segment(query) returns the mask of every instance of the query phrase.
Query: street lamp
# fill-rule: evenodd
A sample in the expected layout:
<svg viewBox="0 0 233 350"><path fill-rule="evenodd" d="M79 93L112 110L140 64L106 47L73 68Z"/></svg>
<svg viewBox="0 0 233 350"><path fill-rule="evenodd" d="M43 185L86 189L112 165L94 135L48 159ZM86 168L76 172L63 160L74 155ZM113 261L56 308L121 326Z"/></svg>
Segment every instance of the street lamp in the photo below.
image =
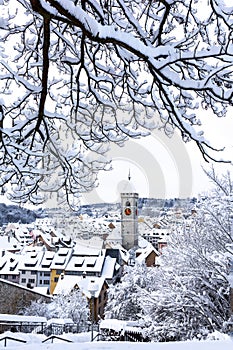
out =
<svg viewBox="0 0 233 350"><path fill-rule="evenodd" d="M90 292L91 296L91 341L93 341L93 332L94 320L94 316L95 310L94 305L95 293L97 292L98 288L98 284L93 280L92 279L89 283L88 291Z"/></svg>

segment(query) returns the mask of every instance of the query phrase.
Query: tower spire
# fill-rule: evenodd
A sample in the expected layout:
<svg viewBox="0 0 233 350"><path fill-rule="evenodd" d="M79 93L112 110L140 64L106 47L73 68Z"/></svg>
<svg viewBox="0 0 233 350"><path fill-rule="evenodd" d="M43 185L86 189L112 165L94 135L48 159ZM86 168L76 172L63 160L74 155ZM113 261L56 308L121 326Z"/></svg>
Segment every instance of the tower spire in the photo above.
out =
<svg viewBox="0 0 233 350"><path fill-rule="evenodd" d="M128 179L130 182L131 178L130 169L129 167Z"/></svg>

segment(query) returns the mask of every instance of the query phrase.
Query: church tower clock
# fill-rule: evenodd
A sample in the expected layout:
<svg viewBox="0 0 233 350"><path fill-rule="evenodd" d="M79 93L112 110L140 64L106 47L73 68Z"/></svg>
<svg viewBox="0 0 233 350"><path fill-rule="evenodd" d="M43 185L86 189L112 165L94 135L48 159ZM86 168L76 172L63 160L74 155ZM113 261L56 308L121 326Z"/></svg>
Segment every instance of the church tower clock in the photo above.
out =
<svg viewBox="0 0 233 350"><path fill-rule="evenodd" d="M122 245L123 247L128 250L134 247L138 246L138 196L130 181L131 177L129 173L127 184L121 194L121 223Z"/></svg>

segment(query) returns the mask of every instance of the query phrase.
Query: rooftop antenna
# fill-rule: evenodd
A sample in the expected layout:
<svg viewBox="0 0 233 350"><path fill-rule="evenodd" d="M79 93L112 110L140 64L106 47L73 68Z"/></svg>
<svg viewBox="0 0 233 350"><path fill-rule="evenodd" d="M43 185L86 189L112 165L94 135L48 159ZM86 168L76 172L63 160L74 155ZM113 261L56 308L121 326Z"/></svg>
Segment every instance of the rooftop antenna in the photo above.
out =
<svg viewBox="0 0 233 350"><path fill-rule="evenodd" d="M130 168L129 170L128 178L129 182L131 178L130 172Z"/></svg>

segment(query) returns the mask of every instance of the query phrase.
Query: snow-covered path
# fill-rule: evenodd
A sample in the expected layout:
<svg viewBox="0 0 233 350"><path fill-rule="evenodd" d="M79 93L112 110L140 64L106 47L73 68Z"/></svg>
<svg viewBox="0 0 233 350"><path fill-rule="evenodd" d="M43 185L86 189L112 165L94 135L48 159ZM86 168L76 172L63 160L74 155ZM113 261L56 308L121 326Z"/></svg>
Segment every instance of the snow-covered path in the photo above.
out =
<svg viewBox="0 0 233 350"><path fill-rule="evenodd" d="M15 344L10 344L4 349L30 350L95 350L233 350L233 341L229 340L224 340L222 341L200 341L180 342L158 343L141 343L119 342L97 342L89 343L91 342L79 343L69 343L59 342L61 343L55 342L53 344L43 343L36 343L34 344L30 343L25 345ZM0 347L3 347L3 342L0 342Z"/></svg>
<svg viewBox="0 0 233 350"><path fill-rule="evenodd" d="M12 350L14 349L21 350L93 350L165 350L233 350L233 339L226 335L221 334L218 338L219 340L197 341L176 342L162 343L141 343L119 342L105 342L101 341L92 342L88 341L90 338L90 333L71 334L69 333L57 337L62 337L64 340L54 339L53 342L44 335L6 332L4 334L0 334L0 348ZM11 340L8 338L6 343L7 347L4 347L4 337L16 338L27 342L26 344ZM64 342L65 338L73 343Z"/></svg>
<svg viewBox="0 0 233 350"><path fill-rule="evenodd" d="M104 350L233 350L233 341L210 341L208 342L187 342L155 343L140 343L118 342L107 342L85 343L78 343L69 344L59 343L39 345L38 344L32 349L34 350L46 349L47 350L87 350L93 349ZM28 346L21 346L19 350L29 350Z"/></svg>

